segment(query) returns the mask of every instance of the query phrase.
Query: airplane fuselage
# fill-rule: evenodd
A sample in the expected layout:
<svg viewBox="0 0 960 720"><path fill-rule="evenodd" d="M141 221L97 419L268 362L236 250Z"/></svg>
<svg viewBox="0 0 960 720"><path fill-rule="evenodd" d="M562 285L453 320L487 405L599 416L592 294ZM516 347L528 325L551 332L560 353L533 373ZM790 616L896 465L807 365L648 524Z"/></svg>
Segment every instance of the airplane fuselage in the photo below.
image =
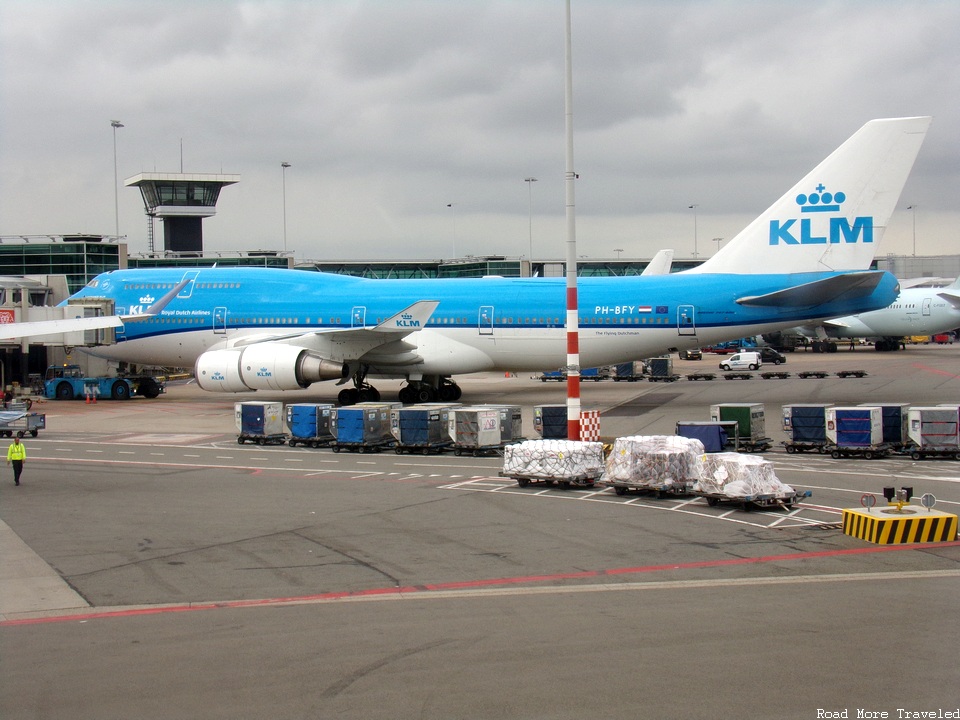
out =
<svg viewBox="0 0 960 720"><path fill-rule="evenodd" d="M492 370L540 371L566 365L565 315L566 291L564 278L519 278L375 280L303 271L233 268L190 270L122 270L100 275L75 297L112 297L118 314L138 315L188 275L194 279L157 317L129 323L117 333L117 344L92 349L97 356L141 364L189 367L207 350L230 347L257 337L283 338L334 360L365 363L373 375L401 376L446 375ZM751 307L736 303L737 297L761 295L834 274L809 273L798 275L671 275L650 277L580 278L578 284L581 365L588 368L789 327L804 319L866 311L887 305L896 295L896 280L887 274L870 294L851 300L829 302L817 307ZM422 327L412 326L395 353L352 357L350 343L338 343L338 332L374 327L417 300L435 300L439 305Z"/></svg>

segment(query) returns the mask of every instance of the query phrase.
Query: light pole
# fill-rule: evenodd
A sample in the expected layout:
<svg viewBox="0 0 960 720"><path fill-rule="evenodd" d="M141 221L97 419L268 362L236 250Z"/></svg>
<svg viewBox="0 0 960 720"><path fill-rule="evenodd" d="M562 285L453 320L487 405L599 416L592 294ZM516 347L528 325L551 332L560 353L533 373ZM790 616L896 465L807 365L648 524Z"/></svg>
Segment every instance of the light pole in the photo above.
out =
<svg viewBox="0 0 960 720"><path fill-rule="evenodd" d="M722 237L718 237L711 240L716 243L717 243L717 248L716 252L719 252L721 242L722 242L723 238Z"/></svg>
<svg viewBox="0 0 960 720"><path fill-rule="evenodd" d="M523 180L528 184L528 210L529 232L529 260L531 264L531 275L532 273L532 253L533 255L532 246L532 183L539 181L534 177L528 177Z"/></svg>
<svg viewBox="0 0 960 720"><path fill-rule="evenodd" d="M282 175L282 185L283 207L283 248L285 253L287 249L287 234L286 211L285 177L286 169L292 166L289 162L281 161Z"/></svg>
<svg viewBox="0 0 960 720"><path fill-rule="evenodd" d="M456 246L456 224L455 207L455 203L448 203L446 207L450 208L453 221L453 259L456 259L457 255Z"/></svg>
<svg viewBox="0 0 960 720"><path fill-rule="evenodd" d="M619 262L620 258L620 253L624 252L622 248L617 248L613 251L617 253L617 259Z"/></svg>
<svg viewBox="0 0 960 720"><path fill-rule="evenodd" d="M912 211L913 229L913 257L916 257L916 205L910 205L907 209Z"/></svg>
<svg viewBox="0 0 960 720"><path fill-rule="evenodd" d="M694 212L694 251L693 255L695 260L698 258L697 241L698 241L697 234L698 236L697 227L697 204L693 204L689 206L688 205L688 209L692 209Z"/></svg>
<svg viewBox="0 0 960 720"><path fill-rule="evenodd" d="M115 120L111 120L111 126L113 129L113 143L114 165L114 176L115 212L115 236L119 238L119 222L118 199L118 178L117 153L116 132L118 128L122 128L125 126L119 121Z"/></svg>

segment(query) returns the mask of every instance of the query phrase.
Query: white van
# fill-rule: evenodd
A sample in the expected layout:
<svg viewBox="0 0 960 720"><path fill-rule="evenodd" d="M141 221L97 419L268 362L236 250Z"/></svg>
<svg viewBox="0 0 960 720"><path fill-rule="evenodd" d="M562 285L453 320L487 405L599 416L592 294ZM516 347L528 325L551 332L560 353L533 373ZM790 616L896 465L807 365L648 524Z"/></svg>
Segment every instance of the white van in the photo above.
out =
<svg viewBox="0 0 960 720"><path fill-rule="evenodd" d="M757 370L762 366L762 361L760 353L755 351L742 351L722 360L719 365L720 369L727 371L732 370L744 370L742 369Z"/></svg>

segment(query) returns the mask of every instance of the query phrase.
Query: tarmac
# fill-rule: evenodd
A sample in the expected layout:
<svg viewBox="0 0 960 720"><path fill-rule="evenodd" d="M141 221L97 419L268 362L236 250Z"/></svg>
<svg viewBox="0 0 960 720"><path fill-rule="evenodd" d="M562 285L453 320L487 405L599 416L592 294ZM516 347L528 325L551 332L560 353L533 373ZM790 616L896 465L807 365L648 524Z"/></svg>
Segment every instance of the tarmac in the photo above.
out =
<svg viewBox="0 0 960 720"><path fill-rule="evenodd" d="M956 597L960 586L960 542L882 547L840 533L838 511L891 484L937 495L938 510L960 511L960 463L954 460L837 460L818 454L786 455L779 406L799 402L936 404L960 401L960 346L910 346L906 352L841 351L834 355L790 354L781 379L690 381L685 374L717 369L718 357L675 362L676 383L584 382L583 406L601 410L601 435L672 434L677 420L706 420L711 403L763 402L778 478L814 494L796 511L752 512L710 507L695 498L618 497L609 489L522 488L500 475L500 458L347 453L237 444L233 403L244 399L331 402L337 389L239 397L204 393L191 384L173 384L157 401L38 403L32 408L47 415L47 429L26 441L28 458L21 487L0 483L0 625L5 681L0 686L0 716L5 718L474 717L817 717L820 711L952 710L958 701ZM519 403L530 438L534 405L564 402L564 385L526 376L484 374L459 378L468 403ZM795 373L822 367L829 377L801 379ZM864 368L866 378L839 378L836 371ZM384 396L400 384L382 383Z"/></svg>

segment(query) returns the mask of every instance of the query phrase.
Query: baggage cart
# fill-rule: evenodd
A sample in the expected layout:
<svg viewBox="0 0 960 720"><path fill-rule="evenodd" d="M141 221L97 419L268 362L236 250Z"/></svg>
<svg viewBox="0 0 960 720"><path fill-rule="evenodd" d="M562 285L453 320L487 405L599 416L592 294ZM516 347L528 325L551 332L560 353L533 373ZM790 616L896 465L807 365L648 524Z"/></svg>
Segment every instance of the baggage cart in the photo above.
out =
<svg viewBox="0 0 960 720"><path fill-rule="evenodd" d="M960 460L960 414L956 406L912 407L908 409L908 441L902 452L909 453L912 459L921 460L930 457L951 458Z"/></svg>
<svg viewBox="0 0 960 720"><path fill-rule="evenodd" d="M783 443L787 453L798 453L814 451L825 454L827 447L826 422L826 410L831 404L806 404L802 403L782 406L782 427L789 437Z"/></svg>
<svg viewBox="0 0 960 720"><path fill-rule="evenodd" d="M285 444L288 437L283 428L283 404L279 402L235 402L235 419L237 428L240 432L237 439L238 444L249 442L261 445Z"/></svg>
<svg viewBox="0 0 960 720"><path fill-rule="evenodd" d="M297 403L286 405L286 424L290 432L288 443L291 448L300 445L314 448L330 446L335 440L331 427L331 416L334 405L329 403L314 404L310 403Z"/></svg>
<svg viewBox="0 0 960 720"><path fill-rule="evenodd" d="M892 448L883 439L882 411L880 407L863 405L855 407L826 407L826 429L827 443L826 450L836 459L855 456L871 459L888 455Z"/></svg>
<svg viewBox="0 0 960 720"><path fill-rule="evenodd" d="M736 450L750 452L764 452L772 446L772 439L766 436L765 425L765 412L764 405L760 403L725 403L710 406L710 420L715 421L735 421L738 425Z"/></svg>
<svg viewBox="0 0 960 720"><path fill-rule="evenodd" d="M692 491L694 495L704 498L711 507L724 503L734 504L747 511L757 508L788 508L803 498L812 495L809 491L800 493L779 481L775 474L773 463L758 457L736 453L720 453L705 456L701 469L701 475Z"/></svg>
<svg viewBox="0 0 960 720"><path fill-rule="evenodd" d="M593 487L604 471L603 443L595 442L544 439L519 442L505 447L504 460L500 476L515 479L520 487L526 487L531 483L555 484L566 490L572 487Z"/></svg>
<svg viewBox="0 0 960 720"><path fill-rule="evenodd" d="M391 411L396 405L392 403L378 403L368 402L344 407L332 408L331 413L331 429L335 439L329 447L336 453L346 450L359 453L378 452L395 444L396 440L391 431Z"/></svg>
<svg viewBox="0 0 960 720"><path fill-rule="evenodd" d="M605 484L613 487L617 495L624 495L631 490L654 494L658 499L670 495L688 495L700 474L701 457L705 454L703 443L698 439L676 436L635 436L616 439L612 450L606 462Z"/></svg>
<svg viewBox="0 0 960 720"><path fill-rule="evenodd" d="M427 403L391 409L391 432L396 440L394 448L396 454L409 453L416 453L425 455L442 453L453 444L448 431L449 412L457 407L461 407L459 403Z"/></svg>
<svg viewBox="0 0 960 720"><path fill-rule="evenodd" d="M0 412L0 435L11 438L14 434L21 439L28 434L32 437L37 437L40 429L45 429L45 414L30 412L23 410L6 410Z"/></svg>

